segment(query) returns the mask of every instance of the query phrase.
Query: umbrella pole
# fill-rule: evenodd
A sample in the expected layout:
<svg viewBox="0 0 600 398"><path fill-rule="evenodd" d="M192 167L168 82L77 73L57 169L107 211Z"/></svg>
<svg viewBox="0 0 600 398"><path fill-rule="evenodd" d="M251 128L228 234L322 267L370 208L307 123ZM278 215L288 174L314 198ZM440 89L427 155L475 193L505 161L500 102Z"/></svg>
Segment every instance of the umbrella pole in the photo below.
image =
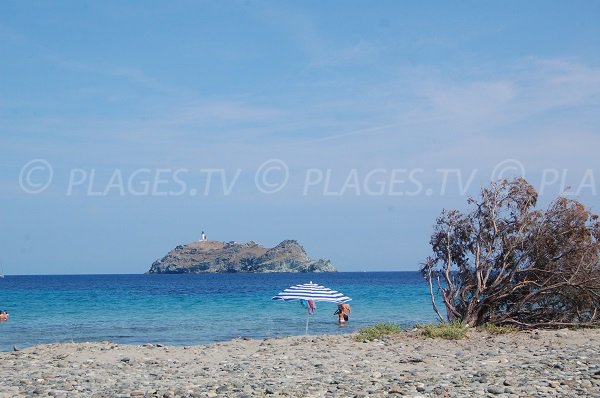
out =
<svg viewBox="0 0 600 398"><path fill-rule="evenodd" d="M305 335L309 334L308 333L308 329L309 319L310 313L307 312L306 327L305 331Z"/></svg>

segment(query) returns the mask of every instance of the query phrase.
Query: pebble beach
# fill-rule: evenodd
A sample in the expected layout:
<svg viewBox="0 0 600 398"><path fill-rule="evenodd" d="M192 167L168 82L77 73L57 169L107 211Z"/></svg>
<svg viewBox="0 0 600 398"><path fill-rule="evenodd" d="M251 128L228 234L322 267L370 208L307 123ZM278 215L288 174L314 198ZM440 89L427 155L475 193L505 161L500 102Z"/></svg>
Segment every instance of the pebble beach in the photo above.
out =
<svg viewBox="0 0 600 398"><path fill-rule="evenodd" d="M352 335L336 336L308 336L261 340L241 339L207 345L191 346L163 346L159 344L119 345L108 342L39 345L18 351L0 353L1 370L0 397L29 396L74 397L401 397L459 397L482 396L531 397L600 397L600 330L566 330L517 332L501 335L492 335L486 332L471 331L466 339L454 341L427 338L412 330L369 342L356 342Z"/></svg>

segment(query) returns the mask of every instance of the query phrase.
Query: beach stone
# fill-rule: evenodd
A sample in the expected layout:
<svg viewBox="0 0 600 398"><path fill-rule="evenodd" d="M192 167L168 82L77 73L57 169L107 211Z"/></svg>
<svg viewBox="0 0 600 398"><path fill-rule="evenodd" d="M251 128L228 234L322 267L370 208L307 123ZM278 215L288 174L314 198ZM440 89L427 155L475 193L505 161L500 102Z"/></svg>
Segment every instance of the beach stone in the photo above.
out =
<svg viewBox="0 0 600 398"><path fill-rule="evenodd" d="M37 347L35 356L28 348L18 354L0 353L3 368L12 370L2 381L1 392L9 396L63 396L70 386L69 397L124 397L140 391L144 396L169 398L182 397L289 397L298 396L318 398L423 396L447 398L504 396L517 397L600 397L600 369L597 353L600 342L600 331L568 332L569 338L558 338L553 331L540 331L540 340L528 340L526 346L521 343L530 334L518 332L510 335L489 337L481 332L473 331L470 340L433 344L417 335L405 335L397 339L384 339L385 345L355 343L351 336L290 337L268 340L239 340L206 346L178 347L158 350L140 346L119 345L112 350L102 350L110 345L93 343L61 344ZM327 349L333 345L348 348L334 354ZM130 358L130 362L122 362L121 358Z"/></svg>
<svg viewBox="0 0 600 398"><path fill-rule="evenodd" d="M564 370L564 367L562 363L557 363L553 365L553 368L561 370Z"/></svg>
<svg viewBox="0 0 600 398"><path fill-rule="evenodd" d="M473 380L478 382L482 384L487 384L488 382L488 377L484 375L484 376L475 377Z"/></svg>
<svg viewBox="0 0 600 398"><path fill-rule="evenodd" d="M587 380L582 380L581 382L581 386L587 388L592 387L592 385L591 381L586 379Z"/></svg>
<svg viewBox="0 0 600 398"><path fill-rule="evenodd" d="M492 385L487 387L487 392L491 393L492 394L500 394L504 393L504 388L499 387L499 386Z"/></svg>
<svg viewBox="0 0 600 398"><path fill-rule="evenodd" d="M391 394L402 394L406 391L400 385L396 384L391 386L388 392Z"/></svg>
<svg viewBox="0 0 600 398"><path fill-rule="evenodd" d="M247 394L252 393L253 389L254 388L250 385L246 384L242 386L242 392L247 393Z"/></svg>

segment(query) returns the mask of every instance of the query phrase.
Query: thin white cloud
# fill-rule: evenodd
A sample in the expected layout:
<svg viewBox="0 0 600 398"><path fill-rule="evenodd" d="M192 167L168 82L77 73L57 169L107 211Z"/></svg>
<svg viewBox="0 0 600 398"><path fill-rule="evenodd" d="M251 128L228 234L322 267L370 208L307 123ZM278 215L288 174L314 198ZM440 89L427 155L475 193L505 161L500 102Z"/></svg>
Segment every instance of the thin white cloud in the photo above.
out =
<svg viewBox="0 0 600 398"><path fill-rule="evenodd" d="M311 56L310 67L322 67L348 65L354 63L361 63L370 61L382 51L382 47L377 46L365 39L361 39L353 45L346 47L331 44L327 45L321 44L310 50Z"/></svg>
<svg viewBox="0 0 600 398"><path fill-rule="evenodd" d="M419 96L427 98L431 107L430 112L440 118L447 120L456 120L467 122L487 120L496 113L504 112L507 105L518 96L518 88L511 81L481 81L458 84L454 83L448 84L443 82L437 83L430 83L422 89L417 89Z"/></svg>
<svg viewBox="0 0 600 398"><path fill-rule="evenodd" d="M306 68L315 68L341 66L370 61L379 53L383 51L383 47L375 44L365 38L360 38L352 43L341 42L326 35L319 29L312 15L300 9L291 9L289 3L284 10L271 7L263 12L264 22L276 26L283 34L287 34L304 54L307 59Z"/></svg>
<svg viewBox="0 0 600 398"><path fill-rule="evenodd" d="M174 97L168 105L148 110L142 119L140 112L119 118L66 117L29 119L4 127L16 131L23 130L40 132L37 136L28 138L26 147L55 148L61 153L86 149L82 139L121 154L119 148L140 144L147 148L146 153L137 155L123 153L122 162L145 162L144 156L156 154L183 162L194 162L200 150L206 163L219 165L224 153L236 154L236 164L251 165L272 156L290 159L299 167L304 164L314 167L325 164L347 167L386 164L445 166L486 164L499 157L525 157L541 164L561 155L561 147L568 147L570 153L580 154L573 162L590 163L589 148L597 146L598 117L590 113L583 115L578 111L595 103L600 97L599 70L587 65L566 60L527 58L499 67L500 73L490 73L490 78L469 79L469 70L462 76L448 75L429 66L403 70L392 80L385 78L366 81L347 81L341 78L334 86L308 81L303 91L281 89L259 95L239 96L235 99ZM564 110L559 120L550 123L557 110ZM19 137L8 144L18 150ZM69 134L80 138L70 143Z"/></svg>
<svg viewBox="0 0 600 398"><path fill-rule="evenodd" d="M93 64L76 60L70 59L61 55L53 54L45 55L46 59L58 66L69 71L83 72L95 75L101 75L108 78L112 78L123 79L131 83L144 86L158 91L164 93L170 93L171 94L182 91L182 89L165 84L157 79L148 75L141 68L127 65L115 65L107 64L103 65Z"/></svg>
<svg viewBox="0 0 600 398"><path fill-rule="evenodd" d="M548 59L533 57L521 62L522 70L517 69L518 75L516 79L523 88L522 98L533 105L532 110L540 112L560 108L578 106L588 104L592 101L600 99L600 69L591 67L574 61L562 59Z"/></svg>
<svg viewBox="0 0 600 398"><path fill-rule="evenodd" d="M438 71L432 71L426 66L424 72L409 71L396 82L378 83L375 88L365 92L362 98L354 99L357 112L363 110L364 103L370 101L369 110L385 109L384 118L376 124L339 132L315 140L361 139L361 135L372 137L374 133L384 135L383 139L390 139L398 129L407 126L429 127L431 136L441 134L436 132L440 125L455 136L469 137L475 134L496 134L504 131L519 130L519 123L534 123L550 117L558 110L567 110L564 119L576 124L585 123L585 120L572 120L568 112L600 102L600 69L558 59L538 59L528 58L509 65L490 79L477 79L451 78ZM538 136L537 130L532 130L527 135ZM352 110L352 104L344 104Z"/></svg>

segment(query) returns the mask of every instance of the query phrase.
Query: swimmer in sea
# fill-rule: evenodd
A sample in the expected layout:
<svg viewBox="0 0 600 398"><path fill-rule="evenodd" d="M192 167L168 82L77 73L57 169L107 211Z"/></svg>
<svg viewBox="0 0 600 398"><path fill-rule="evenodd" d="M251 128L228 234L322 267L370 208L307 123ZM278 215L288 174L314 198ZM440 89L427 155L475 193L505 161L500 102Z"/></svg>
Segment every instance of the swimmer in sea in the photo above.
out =
<svg viewBox="0 0 600 398"><path fill-rule="evenodd" d="M351 309L349 304L345 303L338 303L338 308L334 315L338 315L338 321L340 325L344 324L349 320L349 316L351 313Z"/></svg>

